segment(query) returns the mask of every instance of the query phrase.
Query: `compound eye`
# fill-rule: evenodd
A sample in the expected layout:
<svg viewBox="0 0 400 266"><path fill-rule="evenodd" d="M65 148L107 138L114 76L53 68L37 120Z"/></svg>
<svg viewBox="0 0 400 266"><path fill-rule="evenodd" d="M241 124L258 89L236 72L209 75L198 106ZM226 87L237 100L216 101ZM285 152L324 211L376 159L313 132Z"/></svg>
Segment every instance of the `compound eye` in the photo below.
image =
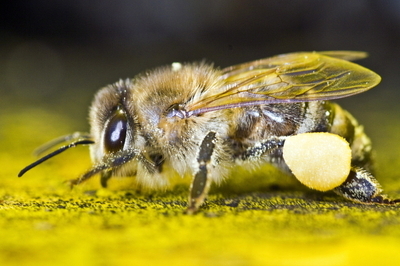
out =
<svg viewBox="0 0 400 266"><path fill-rule="evenodd" d="M116 152L123 149L125 143L127 131L127 127L128 121L125 112L122 110L117 110L114 115L110 118L108 122L105 130L104 141L104 146L107 152Z"/></svg>

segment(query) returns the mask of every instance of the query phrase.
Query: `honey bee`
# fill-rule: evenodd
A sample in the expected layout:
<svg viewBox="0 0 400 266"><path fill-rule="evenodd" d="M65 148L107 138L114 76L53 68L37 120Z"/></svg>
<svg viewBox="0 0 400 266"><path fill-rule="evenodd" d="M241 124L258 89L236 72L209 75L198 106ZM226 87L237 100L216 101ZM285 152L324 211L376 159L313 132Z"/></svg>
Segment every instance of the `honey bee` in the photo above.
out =
<svg viewBox="0 0 400 266"><path fill-rule="evenodd" d="M111 176L135 176L138 183L151 188L158 188L167 185L169 175L163 170L167 167L182 176L189 174L193 177L190 189L187 213L195 213L205 200L211 183L219 183L224 179L235 164L257 165L263 163L270 163L285 171L290 171L283 158L282 151L287 137L308 132L329 132L343 137L350 145L352 154L351 169L346 180L333 191L347 199L357 202L390 204L400 202L400 200L392 200L383 195L379 184L372 174L371 142L355 119L338 105L328 100L346 97L363 92L377 85L381 78L374 72L350 61L365 57L366 53L349 51L331 51L327 52L301 52L285 54L219 69L204 62L183 64L177 63L139 74L134 79L121 80L98 91L90 109L90 134L78 132L53 141L43 147L42 151L66 141L71 142L21 170L19 177L35 166L69 148L77 145L90 144L90 152L93 163L92 168L78 178L71 181L71 185L77 185L99 173L101 177L101 186L106 187Z"/></svg>

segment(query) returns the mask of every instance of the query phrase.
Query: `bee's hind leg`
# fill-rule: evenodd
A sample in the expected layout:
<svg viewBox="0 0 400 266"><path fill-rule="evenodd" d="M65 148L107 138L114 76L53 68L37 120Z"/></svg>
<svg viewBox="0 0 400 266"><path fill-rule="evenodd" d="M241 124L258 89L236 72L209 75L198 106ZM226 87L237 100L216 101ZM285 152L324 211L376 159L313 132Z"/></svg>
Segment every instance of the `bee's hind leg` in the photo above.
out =
<svg viewBox="0 0 400 266"><path fill-rule="evenodd" d="M400 203L400 199L389 199L386 195L382 194L382 190L380 185L373 175L369 172L359 167L352 167L349 175L344 183L338 187L334 189L334 192L352 201L363 203L393 204Z"/></svg>

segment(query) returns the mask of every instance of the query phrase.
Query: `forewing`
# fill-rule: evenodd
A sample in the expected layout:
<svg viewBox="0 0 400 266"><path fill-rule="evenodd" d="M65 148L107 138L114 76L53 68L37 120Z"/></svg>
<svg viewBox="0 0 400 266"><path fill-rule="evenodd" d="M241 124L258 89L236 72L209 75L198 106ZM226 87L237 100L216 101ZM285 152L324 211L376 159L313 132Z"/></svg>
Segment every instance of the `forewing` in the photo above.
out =
<svg viewBox="0 0 400 266"><path fill-rule="evenodd" d="M299 102L319 100L330 100L350 96L367 90L377 85L380 81L380 76L368 69L343 59L357 59L365 57L365 52L333 51L331 52L305 52L286 54L229 67L222 70L221 79L222 86L214 91L216 92L187 107L189 111L196 114L222 109L262 104Z"/></svg>

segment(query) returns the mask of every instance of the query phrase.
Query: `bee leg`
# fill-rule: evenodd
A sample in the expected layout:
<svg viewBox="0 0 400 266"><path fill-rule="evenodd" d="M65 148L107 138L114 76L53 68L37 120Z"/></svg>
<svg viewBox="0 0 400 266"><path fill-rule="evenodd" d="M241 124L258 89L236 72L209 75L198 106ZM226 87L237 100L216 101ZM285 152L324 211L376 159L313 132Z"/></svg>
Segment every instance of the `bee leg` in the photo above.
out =
<svg viewBox="0 0 400 266"><path fill-rule="evenodd" d="M195 174L191 185L189 199L189 205L186 211L187 214L194 214L198 209L204 201L205 197L206 197L209 190L210 186L209 170L211 159L215 146L216 132L209 132L203 140L201 144L197 160L199 165L199 169Z"/></svg>
<svg viewBox="0 0 400 266"><path fill-rule="evenodd" d="M334 192L344 197L349 200L361 203L368 203L391 204L400 203L400 199L395 199L393 200L386 197L388 196L381 194L382 190L380 185L373 175L367 171L362 168L358 167L352 167L349 175L344 183L338 187L334 189Z"/></svg>
<svg viewBox="0 0 400 266"><path fill-rule="evenodd" d="M107 188L108 184L108 180L112 177L112 171L110 170L106 170L102 172L101 171L100 183L102 188ZM82 177L75 179L74 179L67 181L71 187L71 188L76 185L78 185L83 182L90 178L93 175L91 175L83 178Z"/></svg>
<svg viewBox="0 0 400 266"><path fill-rule="evenodd" d="M143 156L134 149L129 149L127 150L120 151L110 155L103 159L103 161L96 165L95 165L90 169L78 178L68 181L71 187L82 183L89 179L96 174L101 173L101 182L102 186L107 185L107 181L111 176L111 169L118 167L130 161L135 158L136 158L142 161L148 169L152 169L155 167L151 163L143 158Z"/></svg>
<svg viewBox="0 0 400 266"><path fill-rule="evenodd" d="M107 188L108 182L108 181L112 176L112 171L110 170L106 170L102 172L101 171L101 176L100 181L101 185L103 188Z"/></svg>
<svg viewBox="0 0 400 266"><path fill-rule="evenodd" d="M274 157L278 157L281 156L281 149L283 146L285 141L285 137L275 137L277 138L272 138L249 148L243 153L238 157L242 160L252 160L256 159L256 160L265 155L269 155L274 156L274 152L278 154Z"/></svg>

